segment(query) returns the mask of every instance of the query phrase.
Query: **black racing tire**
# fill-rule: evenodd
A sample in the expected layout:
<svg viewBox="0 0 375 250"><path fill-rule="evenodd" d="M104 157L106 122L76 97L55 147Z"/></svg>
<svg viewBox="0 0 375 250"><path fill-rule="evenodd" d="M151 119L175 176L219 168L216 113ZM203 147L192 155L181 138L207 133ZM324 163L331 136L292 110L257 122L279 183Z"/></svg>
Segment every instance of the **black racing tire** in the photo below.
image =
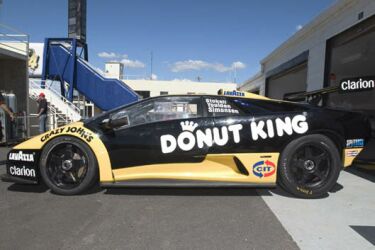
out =
<svg viewBox="0 0 375 250"><path fill-rule="evenodd" d="M88 145L81 140L77 138L69 136L60 136L50 141L43 149L40 160L40 173L45 184L50 188L53 193L61 195L75 195L87 192L94 184L98 182L98 169L96 157Z"/></svg>
<svg viewBox="0 0 375 250"><path fill-rule="evenodd" d="M278 172L278 182L280 186L288 192L300 198L317 198L325 196L333 187L337 182L342 166L342 162L336 145L328 137L318 134L304 136L294 140L287 145L281 154L279 161Z"/></svg>

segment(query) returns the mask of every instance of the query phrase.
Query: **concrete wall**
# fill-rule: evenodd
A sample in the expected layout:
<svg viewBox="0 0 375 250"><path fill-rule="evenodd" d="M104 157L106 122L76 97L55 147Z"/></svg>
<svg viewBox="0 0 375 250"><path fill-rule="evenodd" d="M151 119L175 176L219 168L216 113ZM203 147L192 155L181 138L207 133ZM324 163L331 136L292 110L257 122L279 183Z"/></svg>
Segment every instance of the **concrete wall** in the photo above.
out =
<svg viewBox="0 0 375 250"><path fill-rule="evenodd" d="M219 89L233 90L237 89L237 84L233 83L221 83L201 82L179 81L168 81L146 80L124 80L125 83L135 91L150 91L150 97L155 96L159 96L161 91L166 92L169 94L187 94L191 93L200 94L217 94Z"/></svg>
<svg viewBox="0 0 375 250"><path fill-rule="evenodd" d="M375 0L342 0L337 2L328 9L322 13L313 20L276 49L269 55L261 61L262 70L261 74L265 75L271 70L296 57L305 51L309 51L308 61L307 84L307 91L319 89L323 87L324 81L325 60L326 50L326 44L327 40L349 28L375 14ZM243 84L242 89L246 88L251 88L250 86L255 85L259 83L250 79ZM358 13L363 12L364 16L362 20L358 20ZM264 77L263 85L266 83Z"/></svg>

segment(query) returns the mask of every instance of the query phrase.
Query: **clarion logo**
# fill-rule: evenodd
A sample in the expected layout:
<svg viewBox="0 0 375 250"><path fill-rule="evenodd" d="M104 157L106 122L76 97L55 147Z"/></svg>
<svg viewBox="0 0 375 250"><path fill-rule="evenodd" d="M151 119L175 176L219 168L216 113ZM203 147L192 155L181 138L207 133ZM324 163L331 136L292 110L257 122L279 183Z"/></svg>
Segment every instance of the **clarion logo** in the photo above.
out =
<svg viewBox="0 0 375 250"><path fill-rule="evenodd" d="M33 169L29 169L24 166L21 168L20 168L16 166L13 166L9 168L9 171L11 175L16 176L34 177L36 176L35 170Z"/></svg>
<svg viewBox="0 0 375 250"><path fill-rule="evenodd" d="M364 80L361 78L360 77L358 81L354 81L348 80L341 82L340 86L342 91L353 91L369 89L374 89L375 87L375 81L373 80Z"/></svg>
<svg viewBox="0 0 375 250"><path fill-rule="evenodd" d="M20 151L16 153L10 153L9 156L9 160L18 161L34 162L34 154L26 154L21 151Z"/></svg>

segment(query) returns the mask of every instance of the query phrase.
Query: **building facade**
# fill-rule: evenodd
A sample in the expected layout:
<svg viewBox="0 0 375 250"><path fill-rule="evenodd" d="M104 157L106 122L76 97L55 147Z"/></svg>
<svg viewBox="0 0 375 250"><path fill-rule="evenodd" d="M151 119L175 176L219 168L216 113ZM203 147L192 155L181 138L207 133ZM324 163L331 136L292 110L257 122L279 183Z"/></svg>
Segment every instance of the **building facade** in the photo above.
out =
<svg viewBox="0 0 375 250"><path fill-rule="evenodd" d="M374 69L375 61L375 0L341 0L332 5L277 48L260 62L261 66L261 71L240 86L240 90L255 92L274 98L283 99L287 96L294 93L302 93L322 89L328 87L338 87L347 80L357 83L363 80L375 80L375 73ZM369 88L359 92L336 92L326 95L323 101L325 106L355 110L367 111L375 115L375 89Z"/></svg>
<svg viewBox="0 0 375 250"><path fill-rule="evenodd" d="M237 84L235 83L202 82L185 80L177 81L179 80L166 81L159 80L145 79L138 79L134 80L128 79L123 79L123 73L124 65L119 62L107 62L105 65L105 77L120 79L143 98L145 98L162 95L168 95L191 94L217 94L220 89L231 90L237 90Z"/></svg>
<svg viewBox="0 0 375 250"><path fill-rule="evenodd" d="M236 90L238 84L232 83L224 83L204 82L182 81L170 81L148 80L124 80L125 83L141 96L145 98L162 95L187 94L217 94L220 89L231 90Z"/></svg>

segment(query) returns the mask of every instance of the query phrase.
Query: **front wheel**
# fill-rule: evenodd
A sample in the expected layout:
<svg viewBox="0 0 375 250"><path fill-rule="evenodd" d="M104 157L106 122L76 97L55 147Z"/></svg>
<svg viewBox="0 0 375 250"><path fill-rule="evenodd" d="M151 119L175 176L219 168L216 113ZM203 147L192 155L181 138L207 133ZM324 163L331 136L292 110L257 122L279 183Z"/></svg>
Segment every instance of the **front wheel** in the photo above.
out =
<svg viewBox="0 0 375 250"><path fill-rule="evenodd" d="M43 150L40 163L40 173L43 180L50 189L55 193L63 195L74 195L82 193L86 191L94 185L97 180L98 171L96 159L94 154L87 144L76 138L67 136L61 136L49 142Z"/></svg>
<svg viewBox="0 0 375 250"><path fill-rule="evenodd" d="M336 184L342 165L339 153L336 146L328 137L321 135L308 135L297 139L288 144L282 153L279 162L279 172L278 183L287 191L301 198L316 198L325 195Z"/></svg>

